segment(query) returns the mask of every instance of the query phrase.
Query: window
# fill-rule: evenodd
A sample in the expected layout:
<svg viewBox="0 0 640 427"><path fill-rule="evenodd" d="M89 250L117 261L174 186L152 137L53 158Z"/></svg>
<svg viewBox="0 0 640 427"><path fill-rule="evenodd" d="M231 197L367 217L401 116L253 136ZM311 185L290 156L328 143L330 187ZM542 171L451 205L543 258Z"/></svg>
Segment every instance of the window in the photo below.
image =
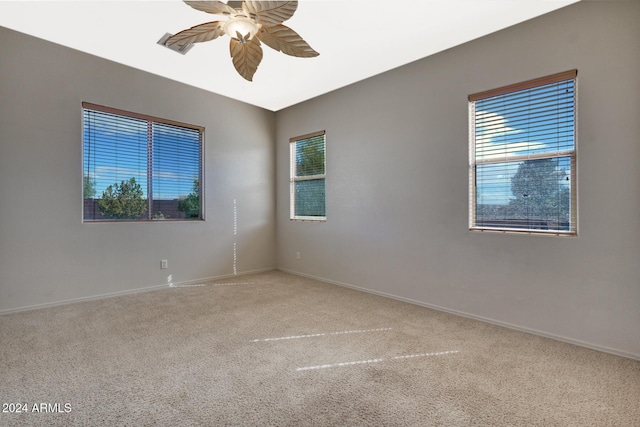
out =
<svg viewBox="0 0 640 427"><path fill-rule="evenodd" d="M469 96L470 120L470 203L469 221L471 230L491 230L575 235L577 230L576 175L576 88L577 70L554 75Z"/></svg>
<svg viewBox="0 0 640 427"><path fill-rule="evenodd" d="M202 189L203 128L86 103L83 103L83 194L84 202L83 217L85 221L203 220Z"/></svg>
<svg viewBox="0 0 640 427"><path fill-rule="evenodd" d="M290 139L290 218L302 220L326 220L326 205L325 188L326 166L325 152L326 146L325 131L319 132Z"/></svg>

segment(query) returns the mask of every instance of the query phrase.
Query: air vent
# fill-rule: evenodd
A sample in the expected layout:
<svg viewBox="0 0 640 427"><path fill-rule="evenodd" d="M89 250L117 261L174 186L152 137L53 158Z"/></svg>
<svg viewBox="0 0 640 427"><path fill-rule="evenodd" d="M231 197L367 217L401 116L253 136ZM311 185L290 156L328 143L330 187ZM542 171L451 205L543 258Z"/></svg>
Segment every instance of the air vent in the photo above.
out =
<svg viewBox="0 0 640 427"><path fill-rule="evenodd" d="M175 44L170 46L166 45L166 41L173 35L167 32L157 43L169 49L179 53L183 55L187 53L193 46L193 43L179 44Z"/></svg>

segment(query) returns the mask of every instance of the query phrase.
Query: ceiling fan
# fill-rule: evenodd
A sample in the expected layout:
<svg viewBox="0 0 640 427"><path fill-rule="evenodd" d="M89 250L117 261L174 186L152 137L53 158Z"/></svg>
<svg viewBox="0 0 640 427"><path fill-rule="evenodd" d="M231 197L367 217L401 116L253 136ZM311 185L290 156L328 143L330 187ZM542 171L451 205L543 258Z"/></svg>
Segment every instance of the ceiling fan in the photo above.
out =
<svg viewBox="0 0 640 427"><path fill-rule="evenodd" d="M221 16L227 20L216 20L198 25L161 39L159 43L175 50L181 50L185 53L193 44L213 40L225 34L230 36L230 52L235 69L246 80L251 81L263 57L261 42L277 51L296 57L314 57L320 55L314 49L293 30L282 23L293 16L297 8L298 1L227 1L193 1L183 0L186 4L197 10Z"/></svg>

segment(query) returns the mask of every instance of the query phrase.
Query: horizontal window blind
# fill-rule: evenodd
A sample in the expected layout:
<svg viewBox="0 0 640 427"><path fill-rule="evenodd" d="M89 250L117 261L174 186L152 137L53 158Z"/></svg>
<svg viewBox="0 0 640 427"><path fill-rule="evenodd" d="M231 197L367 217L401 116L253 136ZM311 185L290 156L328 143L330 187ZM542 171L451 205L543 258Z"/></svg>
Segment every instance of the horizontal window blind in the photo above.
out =
<svg viewBox="0 0 640 427"><path fill-rule="evenodd" d="M202 128L91 104L83 103L83 174L84 210L83 215L84 221L147 220L169 220L202 219L201 187L202 169Z"/></svg>
<svg viewBox="0 0 640 427"><path fill-rule="evenodd" d="M291 190L290 188L291 197L290 218L295 219L326 219L326 197L325 193L326 165L326 146L325 131L290 139Z"/></svg>
<svg viewBox="0 0 640 427"><path fill-rule="evenodd" d="M484 230L521 231L560 234L575 234L577 230L576 183L576 71L572 71L470 96L470 228Z"/></svg>
<svg viewBox="0 0 640 427"><path fill-rule="evenodd" d="M178 200L178 209L188 218L199 218L200 214L199 196L200 192L200 169L201 155L199 130L158 123L152 123L152 179L153 197L152 212L157 218L168 215L161 210L169 208L166 201Z"/></svg>

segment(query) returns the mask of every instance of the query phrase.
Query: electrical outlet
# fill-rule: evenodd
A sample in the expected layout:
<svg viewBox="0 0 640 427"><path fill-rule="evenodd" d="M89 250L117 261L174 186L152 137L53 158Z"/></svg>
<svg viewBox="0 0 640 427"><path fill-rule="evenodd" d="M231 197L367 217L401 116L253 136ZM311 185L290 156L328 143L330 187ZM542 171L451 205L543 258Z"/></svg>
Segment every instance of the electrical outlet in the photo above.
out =
<svg viewBox="0 0 640 427"><path fill-rule="evenodd" d="M299 260L301 259L301 254L298 250L298 252L296 252L296 259Z"/></svg>
<svg viewBox="0 0 640 427"><path fill-rule="evenodd" d="M161 269L167 269L168 267L168 260L161 260Z"/></svg>

